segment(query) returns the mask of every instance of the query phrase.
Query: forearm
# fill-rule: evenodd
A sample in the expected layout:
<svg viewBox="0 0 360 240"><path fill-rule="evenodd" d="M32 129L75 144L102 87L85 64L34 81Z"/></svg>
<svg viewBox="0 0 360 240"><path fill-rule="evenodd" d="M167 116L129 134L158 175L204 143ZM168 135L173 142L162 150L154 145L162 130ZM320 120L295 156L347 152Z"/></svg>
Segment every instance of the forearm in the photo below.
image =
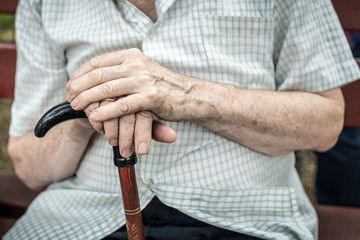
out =
<svg viewBox="0 0 360 240"><path fill-rule="evenodd" d="M53 182L62 180L73 175L78 167L81 158L84 152L90 138L94 131L80 124L78 120L63 123L55 127L47 134L45 138L37 139L31 131L20 138L10 138L8 149L13 162L16 173L23 182L31 188L38 189L42 188Z"/></svg>
<svg viewBox="0 0 360 240"><path fill-rule="evenodd" d="M206 107L200 112L206 114L200 119L196 119L195 122L219 134L259 152L270 155L279 155L302 149L315 149L319 151L324 151L331 147L336 142L337 137L341 130L343 122L344 106L342 96L339 88L318 94L306 92L282 92L255 90L249 90L238 88L232 85L214 84L218 86L210 87L207 92L212 94L207 99L212 101L208 104L201 104Z"/></svg>

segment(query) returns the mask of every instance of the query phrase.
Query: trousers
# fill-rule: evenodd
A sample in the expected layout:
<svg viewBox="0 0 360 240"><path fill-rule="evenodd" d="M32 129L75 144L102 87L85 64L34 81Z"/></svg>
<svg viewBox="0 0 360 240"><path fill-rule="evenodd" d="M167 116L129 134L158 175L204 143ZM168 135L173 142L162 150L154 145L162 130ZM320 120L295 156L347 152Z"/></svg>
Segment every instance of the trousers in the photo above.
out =
<svg viewBox="0 0 360 240"><path fill-rule="evenodd" d="M146 240L236 240L258 240L261 238L258 238L231 231L214 226L208 224L197 220L189 216L188 216L174 208L165 205L155 196L148 205L142 212L143 223L144 227L144 233ZM104 240L127 240L126 226L123 226L115 232L104 238Z"/></svg>

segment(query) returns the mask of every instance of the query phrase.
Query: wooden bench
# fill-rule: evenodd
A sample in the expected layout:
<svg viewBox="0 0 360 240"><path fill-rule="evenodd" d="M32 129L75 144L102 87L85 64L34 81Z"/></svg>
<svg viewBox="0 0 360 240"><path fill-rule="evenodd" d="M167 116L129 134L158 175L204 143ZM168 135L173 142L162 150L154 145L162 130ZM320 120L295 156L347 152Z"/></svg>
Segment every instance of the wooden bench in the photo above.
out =
<svg viewBox="0 0 360 240"><path fill-rule="evenodd" d="M319 217L319 240L348 240L360 238L360 209L354 208L319 205L314 204ZM30 203L39 192L33 191L29 189L12 173L0 172L0 237L13 225L17 218L23 214ZM14 43L0 43L0 97L13 97L16 56L16 48ZM346 110L345 125L352 127L360 127L360 80L342 88L345 97L346 105ZM343 28L347 30L360 30L360 19L357 14L360 12L360 0L332 0L341 21ZM2 0L0 7L0 13L7 13L14 14L17 3L17 0Z"/></svg>
<svg viewBox="0 0 360 240"><path fill-rule="evenodd" d="M14 173L11 173L0 171L0 239L4 234L26 210L27 207L30 203L39 193L28 188L18 179ZM14 90L15 81L14 81L16 65L16 48L15 43L4 43L0 42L0 98L13 98ZM2 0L0 6L0 13L15 14L15 10L17 5L18 0Z"/></svg>

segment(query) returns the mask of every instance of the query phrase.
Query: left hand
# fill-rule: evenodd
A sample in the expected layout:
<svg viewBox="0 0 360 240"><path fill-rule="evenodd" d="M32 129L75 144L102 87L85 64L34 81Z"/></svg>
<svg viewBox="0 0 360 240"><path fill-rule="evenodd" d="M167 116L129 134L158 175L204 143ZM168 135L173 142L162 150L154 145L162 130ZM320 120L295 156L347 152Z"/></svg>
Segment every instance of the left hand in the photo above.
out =
<svg viewBox="0 0 360 240"><path fill-rule="evenodd" d="M133 150L134 143L136 149L139 154L145 154L148 152L151 138L157 141L168 143L175 141L177 135L173 130L157 121L153 121L152 112L140 109L136 111L120 114L115 110L120 109L113 104L120 102L111 99L116 98L123 98L128 95L134 94L130 89L134 89L134 79L142 81L149 80L156 75L150 75L146 70L149 68L144 63L156 63L145 57L140 51L132 49L103 55L95 58L76 71L66 86L68 90L66 97L74 109L78 110L82 109L86 110L92 106L91 111L87 112L88 118L95 129L99 132L104 132L108 140L111 145L119 145L121 154L125 157L130 156ZM110 106L110 110L105 112L114 114L105 116L100 112ZM93 118L95 112L104 119L97 119ZM123 61L125 54L130 61ZM138 81L136 84L142 85ZM135 62L139 64L132 64ZM81 104L74 104L77 102Z"/></svg>
<svg viewBox="0 0 360 240"><path fill-rule="evenodd" d="M190 120L199 113L198 109L192 109L188 107L191 102L187 97L192 89L193 84L196 80L173 72L147 57L139 49L129 49L102 55L94 58L75 72L69 81L66 86L67 90L66 98L75 110L80 110L86 108L89 104L112 98L119 98L115 102L104 105L91 112L89 118L93 121L102 121L127 115L143 111L149 111L153 113L163 120L177 121L184 120Z"/></svg>

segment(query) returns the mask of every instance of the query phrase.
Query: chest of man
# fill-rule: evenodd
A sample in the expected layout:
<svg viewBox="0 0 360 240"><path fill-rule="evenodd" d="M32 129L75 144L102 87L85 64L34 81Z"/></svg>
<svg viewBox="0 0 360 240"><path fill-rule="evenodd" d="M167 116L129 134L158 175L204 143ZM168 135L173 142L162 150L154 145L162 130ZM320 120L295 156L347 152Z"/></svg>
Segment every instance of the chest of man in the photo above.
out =
<svg viewBox="0 0 360 240"><path fill-rule="evenodd" d="M153 0L127 0L130 2L146 15L154 22L156 22L157 18L156 8L155 5L155 1Z"/></svg>

